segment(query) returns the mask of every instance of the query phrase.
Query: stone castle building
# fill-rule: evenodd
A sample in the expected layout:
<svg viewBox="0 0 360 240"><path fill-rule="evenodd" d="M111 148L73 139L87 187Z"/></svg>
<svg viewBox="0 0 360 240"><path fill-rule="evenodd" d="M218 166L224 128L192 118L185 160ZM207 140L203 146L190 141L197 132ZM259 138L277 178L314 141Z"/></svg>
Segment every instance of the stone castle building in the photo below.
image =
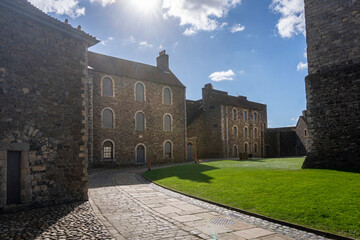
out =
<svg viewBox="0 0 360 240"><path fill-rule="evenodd" d="M213 89L212 84L206 84L202 91L202 99L197 101L187 101L187 118L188 154L196 152L198 158L214 158L229 157L238 158L240 153L246 153L253 157L265 157L265 133L267 126L267 114L266 105L249 101L243 96L231 96L226 92ZM193 156L188 155L189 159Z"/></svg>
<svg viewBox="0 0 360 240"><path fill-rule="evenodd" d="M282 157L301 156L305 156L309 149L309 139L307 126L307 122L306 111L303 111L303 115L299 117L296 126L291 127L273 128L268 128L265 135L266 151L265 157Z"/></svg>
<svg viewBox="0 0 360 240"><path fill-rule="evenodd" d="M0 7L0 182L0 210L6 206L35 203L52 204L87 199L87 173L88 155L87 147L88 135L87 106L87 89L86 80L88 61L88 48L98 42L95 38L45 14L24 0L0 0Z"/></svg>
<svg viewBox="0 0 360 240"><path fill-rule="evenodd" d="M185 157L186 136L185 95L185 87L169 69L169 57L163 50L157 58L157 66L153 66L89 52L89 71L88 78L90 102L89 110L90 150L90 165L116 164L120 165L143 164L149 159L154 163L184 161Z"/></svg>
<svg viewBox="0 0 360 240"><path fill-rule="evenodd" d="M360 94L360 1L340 0L334 0L329 3L325 1L305 0L305 8L308 67L309 75L305 78L308 116L308 130L310 138L309 145L309 152L303 166L305 168L326 168L349 167L360 167L360 116L359 112Z"/></svg>

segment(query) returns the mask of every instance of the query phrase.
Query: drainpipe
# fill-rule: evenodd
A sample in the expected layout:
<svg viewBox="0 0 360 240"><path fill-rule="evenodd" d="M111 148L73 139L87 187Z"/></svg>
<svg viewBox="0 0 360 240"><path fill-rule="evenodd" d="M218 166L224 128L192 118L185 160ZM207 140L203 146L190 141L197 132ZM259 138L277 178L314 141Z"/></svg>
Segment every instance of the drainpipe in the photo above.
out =
<svg viewBox="0 0 360 240"><path fill-rule="evenodd" d="M187 122L186 105L186 88L183 89L185 89L184 92L184 161L188 160L187 159L187 143L186 145L187 141Z"/></svg>
<svg viewBox="0 0 360 240"><path fill-rule="evenodd" d="M225 109L224 113L225 117L224 115L225 125L225 157L228 158L228 128L227 124L228 126L227 121L227 107L225 106L224 105Z"/></svg>

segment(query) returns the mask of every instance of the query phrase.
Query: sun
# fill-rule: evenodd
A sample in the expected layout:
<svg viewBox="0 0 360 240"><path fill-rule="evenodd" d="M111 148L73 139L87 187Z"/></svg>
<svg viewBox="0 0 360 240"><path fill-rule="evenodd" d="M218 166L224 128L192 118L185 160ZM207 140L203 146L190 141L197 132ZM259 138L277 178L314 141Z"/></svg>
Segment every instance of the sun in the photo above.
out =
<svg viewBox="0 0 360 240"><path fill-rule="evenodd" d="M159 0L131 0L129 1L134 8L134 10L136 10L140 12L147 13L155 11L159 4Z"/></svg>

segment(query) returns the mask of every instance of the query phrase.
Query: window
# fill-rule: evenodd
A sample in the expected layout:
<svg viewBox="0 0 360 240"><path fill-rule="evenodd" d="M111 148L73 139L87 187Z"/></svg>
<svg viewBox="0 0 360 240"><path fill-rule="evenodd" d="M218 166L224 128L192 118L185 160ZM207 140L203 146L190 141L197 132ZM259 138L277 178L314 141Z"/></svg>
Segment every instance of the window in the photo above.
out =
<svg viewBox="0 0 360 240"><path fill-rule="evenodd" d="M172 119L170 115L171 114L166 114L164 117L164 130L167 131L172 131Z"/></svg>
<svg viewBox="0 0 360 240"><path fill-rule="evenodd" d="M170 141L166 141L164 145L165 158L172 158L172 143Z"/></svg>
<svg viewBox="0 0 360 240"><path fill-rule="evenodd" d="M254 143L254 153L257 153L257 143Z"/></svg>
<svg viewBox="0 0 360 240"><path fill-rule="evenodd" d="M307 136L307 130L305 128L304 132L304 136Z"/></svg>
<svg viewBox="0 0 360 240"><path fill-rule="evenodd" d="M140 101L141 102L145 101L145 88L143 83L138 82L135 86L136 86L135 89L136 101Z"/></svg>
<svg viewBox="0 0 360 240"><path fill-rule="evenodd" d="M237 128L235 125L233 128L233 136L236 137L237 137Z"/></svg>
<svg viewBox="0 0 360 240"><path fill-rule="evenodd" d="M110 141L105 141L103 144L103 159L108 159L106 160L113 159L113 143Z"/></svg>
<svg viewBox="0 0 360 240"><path fill-rule="evenodd" d="M171 92L170 88L166 87L165 89L164 87L163 94L163 103L167 105L171 105Z"/></svg>
<svg viewBox="0 0 360 240"><path fill-rule="evenodd" d="M257 114L256 111L253 115L253 118L255 124L257 121Z"/></svg>
<svg viewBox="0 0 360 240"><path fill-rule="evenodd" d="M218 128L218 124L214 124L213 127L214 128Z"/></svg>
<svg viewBox="0 0 360 240"><path fill-rule="evenodd" d="M244 120L245 121L247 121L247 111L245 111L243 112Z"/></svg>
<svg viewBox="0 0 360 240"><path fill-rule="evenodd" d="M104 109L102 113L102 122L103 128L114 128L113 121L114 118L112 110L108 109Z"/></svg>
<svg viewBox="0 0 360 240"><path fill-rule="evenodd" d="M233 147L233 158L236 158L238 154L238 149L236 145Z"/></svg>
<svg viewBox="0 0 360 240"><path fill-rule="evenodd" d="M237 118L237 110L235 109L234 108L232 112L233 114L233 120L236 120Z"/></svg>
<svg viewBox="0 0 360 240"><path fill-rule="evenodd" d="M214 110L215 108L215 106L210 106L210 108L209 106L210 110Z"/></svg>
<svg viewBox="0 0 360 240"><path fill-rule="evenodd" d="M248 153L248 144L246 142L244 145L244 149L245 153Z"/></svg>
<svg viewBox="0 0 360 240"><path fill-rule="evenodd" d="M248 136L248 130L246 126L244 129L244 138L247 138Z"/></svg>
<svg viewBox="0 0 360 240"><path fill-rule="evenodd" d="M105 77L102 81L102 96L108 96L113 97L113 83L112 79L108 78L110 77Z"/></svg>
<svg viewBox="0 0 360 240"><path fill-rule="evenodd" d="M135 122L136 126L136 130L140 131L144 131L145 129L145 117L143 113L141 112L139 112L137 113L136 114Z"/></svg>
<svg viewBox="0 0 360 240"><path fill-rule="evenodd" d="M258 138L257 137L257 128L254 128L254 139Z"/></svg>

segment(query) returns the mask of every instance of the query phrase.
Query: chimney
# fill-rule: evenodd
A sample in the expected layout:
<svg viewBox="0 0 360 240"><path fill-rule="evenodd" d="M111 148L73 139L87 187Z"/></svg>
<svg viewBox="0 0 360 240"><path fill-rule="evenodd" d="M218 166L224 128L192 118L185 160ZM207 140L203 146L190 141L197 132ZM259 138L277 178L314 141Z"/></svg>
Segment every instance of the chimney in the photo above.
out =
<svg viewBox="0 0 360 240"><path fill-rule="evenodd" d="M213 87L211 83L207 83L209 84L205 84L204 88L202 88L202 98L204 102L207 102L207 100L209 97L213 89Z"/></svg>
<svg viewBox="0 0 360 240"><path fill-rule="evenodd" d="M160 52L159 55L156 60L157 60L157 67L161 68L161 69L165 70L169 69L169 57L166 53L164 49L163 51Z"/></svg>

